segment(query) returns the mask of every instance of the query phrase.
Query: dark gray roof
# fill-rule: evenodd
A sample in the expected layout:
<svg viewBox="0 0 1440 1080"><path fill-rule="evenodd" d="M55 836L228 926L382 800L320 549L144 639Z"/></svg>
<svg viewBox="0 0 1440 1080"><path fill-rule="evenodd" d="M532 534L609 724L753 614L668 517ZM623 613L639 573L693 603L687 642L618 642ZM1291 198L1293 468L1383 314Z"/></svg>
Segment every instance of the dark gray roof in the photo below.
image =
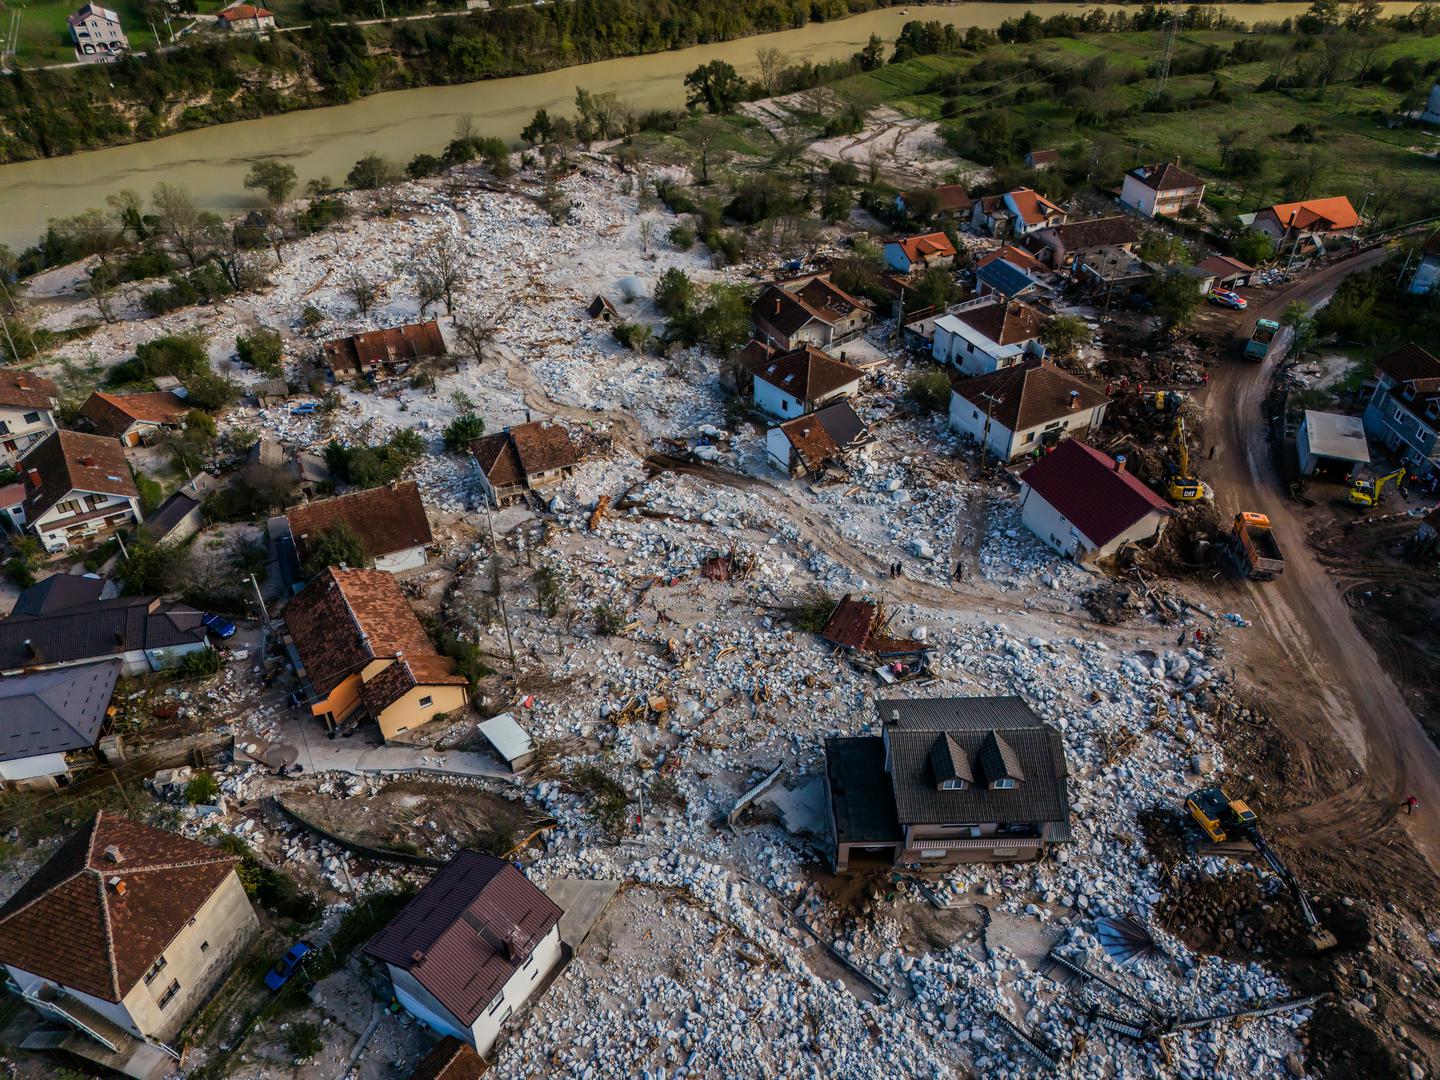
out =
<svg viewBox="0 0 1440 1080"><path fill-rule="evenodd" d="M895 699L876 702L890 745L892 786L898 819L904 824L981 822L1058 823L1068 832L1069 807L1066 763L1060 734L1040 720L1021 698L1012 696L915 700ZM1005 791L974 786L961 790L940 790L930 762L937 735L948 733L982 775L998 754L1002 767L1018 769L1016 787ZM993 738L995 744L982 760L982 747Z"/></svg>
<svg viewBox="0 0 1440 1080"><path fill-rule="evenodd" d="M134 650L163 648L203 642L207 635L199 611L182 604L145 597L123 597L70 607L60 613L42 616L13 615L0 622L0 671L90 659L100 660Z"/></svg>
<svg viewBox="0 0 1440 1080"><path fill-rule="evenodd" d="M974 783L974 777L968 756L952 734L947 733L936 736L929 755L929 764L937 782L951 780L962 780L968 783Z"/></svg>
<svg viewBox="0 0 1440 1080"><path fill-rule="evenodd" d="M18 598L12 610L11 615L49 615L71 607L98 601L106 584L104 579L93 575L57 574L33 585L23 591Z"/></svg>
<svg viewBox="0 0 1440 1080"><path fill-rule="evenodd" d="M825 740L826 770L835 822L835 839L839 843L898 842L903 838L888 777L884 770L884 741L878 736L830 737Z"/></svg>
<svg viewBox="0 0 1440 1080"><path fill-rule="evenodd" d="M94 745L102 726L121 666L119 660L0 678L0 761L16 760L52 753L83 749Z"/></svg>
<svg viewBox="0 0 1440 1080"><path fill-rule="evenodd" d="M855 443L868 440L869 429L847 401L841 401L816 411L813 415L842 451Z"/></svg>
<svg viewBox="0 0 1440 1080"><path fill-rule="evenodd" d="M144 526L152 535L164 538L192 512L200 506L200 501L184 491L177 490L163 502L155 512L147 517Z"/></svg>
<svg viewBox="0 0 1440 1080"><path fill-rule="evenodd" d="M977 761L984 783L989 784L998 779L1012 779L1018 781L1024 781L1026 777L1018 756L1007 740L995 731L991 730L987 732L981 742L977 755Z"/></svg>

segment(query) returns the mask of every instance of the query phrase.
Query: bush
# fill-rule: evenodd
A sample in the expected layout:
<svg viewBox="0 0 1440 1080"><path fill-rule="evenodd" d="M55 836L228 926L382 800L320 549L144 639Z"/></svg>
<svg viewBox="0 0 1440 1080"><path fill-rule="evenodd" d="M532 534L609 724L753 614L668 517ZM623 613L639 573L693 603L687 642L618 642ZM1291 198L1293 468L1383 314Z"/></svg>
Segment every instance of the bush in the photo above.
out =
<svg viewBox="0 0 1440 1080"><path fill-rule="evenodd" d="M319 1026L310 1022L292 1022L286 1034L285 1044L288 1052L298 1059L308 1059L318 1054L324 1045Z"/></svg>
<svg viewBox="0 0 1440 1080"><path fill-rule="evenodd" d="M383 156L372 152L359 159L347 174L347 182L351 187L362 190L373 190L384 186L395 179L395 170L393 164Z"/></svg>
<svg viewBox="0 0 1440 1080"><path fill-rule="evenodd" d="M297 228L301 235L309 235L320 232L345 220L349 215L349 209L346 203L337 198L316 198L297 218Z"/></svg>
<svg viewBox="0 0 1440 1080"><path fill-rule="evenodd" d="M678 223L671 228L668 233L668 239L678 250L687 251L692 247L695 241L695 230L690 226L683 223Z"/></svg>
<svg viewBox="0 0 1440 1080"><path fill-rule="evenodd" d="M124 559L119 569L125 595L160 595L172 586L181 560L182 550L172 545L158 545L146 540L137 540L128 545L128 557Z"/></svg>
<svg viewBox="0 0 1440 1080"><path fill-rule="evenodd" d="M219 849L242 859L236 871L243 887L273 914L306 926L316 921L323 912L323 905L311 894L301 891L292 879L264 864L244 840L233 834L220 838ZM347 956L361 941L341 942L340 936L350 918L369 904L351 910L342 920L341 929L331 941L331 948ZM312 977L320 979L324 975L316 970L319 964L311 964Z"/></svg>
<svg viewBox="0 0 1440 1080"><path fill-rule="evenodd" d="M612 835L619 833L627 823L630 799L621 783L597 764L584 764L573 769L569 778L571 788L588 796L591 814L604 831Z"/></svg>
<svg viewBox="0 0 1440 1080"><path fill-rule="evenodd" d="M342 521L338 521L321 531L314 542L306 544L307 551L303 571L307 578L316 577L330 567L364 568L368 563L369 556L363 540L348 524Z"/></svg>
<svg viewBox="0 0 1440 1080"><path fill-rule="evenodd" d="M696 289L694 283L684 271L678 268L669 268L661 275L655 287L654 298L656 305L667 317L674 318L688 313L694 305L696 297Z"/></svg>
<svg viewBox="0 0 1440 1080"><path fill-rule="evenodd" d="M598 635L607 637L619 635L626 625L625 614L605 604L597 604L593 609L595 630Z"/></svg>
<svg viewBox="0 0 1440 1080"><path fill-rule="evenodd" d="M447 452L461 454L468 452L469 447L472 442L482 437L485 431L485 425L483 419L472 412L466 412L454 419L446 428L443 434L444 445Z"/></svg>
<svg viewBox="0 0 1440 1080"><path fill-rule="evenodd" d="M240 361L255 368L263 374L273 377L280 374L284 353L283 339L277 330L262 328L247 335L239 335L236 340L236 349Z"/></svg>
<svg viewBox="0 0 1440 1080"><path fill-rule="evenodd" d="M911 400L923 409L933 412L949 411L951 388L949 376L942 368L931 366L920 370L911 372L906 381L906 391Z"/></svg>
<svg viewBox="0 0 1440 1080"><path fill-rule="evenodd" d="M615 323L612 327L612 334L616 341L623 346L636 352L644 352L653 337L653 330L649 325L642 323L623 323Z"/></svg>
<svg viewBox="0 0 1440 1080"><path fill-rule="evenodd" d="M312 305L308 304L302 309L301 316L302 325L308 328L312 328L320 324L325 320L325 316L319 309Z"/></svg>
<svg viewBox="0 0 1440 1080"><path fill-rule="evenodd" d="M405 170L408 177L412 179L421 179L435 175L440 172L444 164L440 158L430 154L419 154L408 163Z"/></svg>
<svg viewBox="0 0 1440 1080"><path fill-rule="evenodd" d="M192 805L204 804L209 805L214 804L220 793L219 785L214 776L208 772L198 772L188 783L185 790L185 797L187 804Z"/></svg>
<svg viewBox="0 0 1440 1080"><path fill-rule="evenodd" d="M425 447L423 439L413 429L401 429L386 442L375 446L352 446L336 441L326 446L324 454L327 465L337 481L363 488L370 488L399 480L411 464L423 454Z"/></svg>
<svg viewBox="0 0 1440 1080"><path fill-rule="evenodd" d="M220 654L214 649L209 646L185 655L178 670L180 676L186 678L204 678L214 675L220 670L221 664Z"/></svg>
<svg viewBox="0 0 1440 1080"><path fill-rule="evenodd" d="M556 565L547 563L536 570L533 579L540 609L547 618L557 615L566 600L565 581L563 573Z"/></svg>

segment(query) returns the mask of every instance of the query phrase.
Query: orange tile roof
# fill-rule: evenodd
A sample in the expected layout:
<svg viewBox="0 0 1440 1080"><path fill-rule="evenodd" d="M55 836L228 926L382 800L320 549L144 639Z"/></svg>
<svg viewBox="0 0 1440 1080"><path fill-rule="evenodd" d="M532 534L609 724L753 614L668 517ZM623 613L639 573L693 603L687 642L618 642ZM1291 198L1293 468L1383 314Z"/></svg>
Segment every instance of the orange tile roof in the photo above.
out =
<svg viewBox="0 0 1440 1080"><path fill-rule="evenodd" d="M1021 220L1030 225L1034 225L1046 220L1051 214L1064 214L1063 210L1040 194L1028 188L1022 188L1008 193L1010 201L1014 206Z"/></svg>
<svg viewBox="0 0 1440 1080"><path fill-rule="evenodd" d="M185 401L169 391L160 391L120 395L95 391L81 407L80 413L95 429L98 434L118 437L124 434L136 423L167 425L178 424L192 409Z"/></svg>
<svg viewBox="0 0 1440 1080"><path fill-rule="evenodd" d="M1359 216L1346 196L1336 196L1275 205L1269 208L1283 227L1314 230L1317 225L1327 231L1342 231L1353 228L1359 224Z"/></svg>
<svg viewBox="0 0 1440 1080"><path fill-rule="evenodd" d="M1047 267L1032 255L1022 249L1009 244L1004 244L1001 248L982 257L976 264L977 269L982 268L997 260L1003 260L1022 270L1044 273L1048 271Z"/></svg>
<svg viewBox="0 0 1440 1080"><path fill-rule="evenodd" d="M895 241L901 248L912 263L925 261L934 258L953 258L956 254L956 249L944 232L937 231L929 233L900 238Z"/></svg>

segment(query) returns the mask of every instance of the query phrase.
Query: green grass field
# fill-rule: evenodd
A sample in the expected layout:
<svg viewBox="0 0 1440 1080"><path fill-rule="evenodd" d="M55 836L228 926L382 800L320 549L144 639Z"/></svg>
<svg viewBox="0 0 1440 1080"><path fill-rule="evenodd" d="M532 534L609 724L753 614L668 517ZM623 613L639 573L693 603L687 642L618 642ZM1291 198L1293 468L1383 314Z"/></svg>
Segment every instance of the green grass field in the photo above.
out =
<svg viewBox="0 0 1440 1080"><path fill-rule="evenodd" d="M68 16L78 10L83 0L18 0L12 6L0 5L0 26L8 27L11 7L20 10L20 29L16 60L22 67L75 61L75 55L67 23ZM117 12L133 50L146 50L153 46L155 39L148 25L141 16L139 5L130 0L110 0L101 4Z"/></svg>

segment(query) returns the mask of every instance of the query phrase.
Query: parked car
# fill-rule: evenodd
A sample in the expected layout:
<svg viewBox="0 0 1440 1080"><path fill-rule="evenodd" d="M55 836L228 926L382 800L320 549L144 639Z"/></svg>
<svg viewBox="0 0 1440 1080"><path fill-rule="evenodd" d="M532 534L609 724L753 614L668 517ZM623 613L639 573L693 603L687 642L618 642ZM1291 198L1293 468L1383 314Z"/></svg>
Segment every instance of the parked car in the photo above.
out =
<svg viewBox="0 0 1440 1080"><path fill-rule="evenodd" d="M232 637L237 631L236 625L232 622L219 615L205 612L202 616L202 623L210 633L223 640Z"/></svg>
<svg viewBox="0 0 1440 1080"><path fill-rule="evenodd" d="M318 404L314 402L305 402L292 406L290 415L301 416L314 414L318 409Z"/></svg>
<svg viewBox="0 0 1440 1080"><path fill-rule="evenodd" d="M287 952L267 973L264 980L267 988L273 992L278 992L304 964L308 958L315 950L311 943L302 940L295 943Z"/></svg>
<svg viewBox="0 0 1440 1080"><path fill-rule="evenodd" d="M1210 302L1224 307L1236 310L1244 310L1248 305L1248 301L1232 291L1220 289L1210 291L1208 295Z"/></svg>

